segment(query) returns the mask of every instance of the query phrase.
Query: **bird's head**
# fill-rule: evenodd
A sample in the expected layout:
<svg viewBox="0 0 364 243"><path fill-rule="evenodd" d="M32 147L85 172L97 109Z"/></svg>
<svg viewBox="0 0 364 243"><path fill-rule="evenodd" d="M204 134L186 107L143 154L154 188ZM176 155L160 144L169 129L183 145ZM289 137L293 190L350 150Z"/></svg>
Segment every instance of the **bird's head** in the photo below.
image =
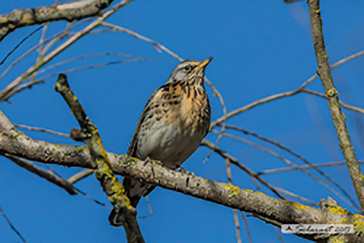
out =
<svg viewBox="0 0 364 243"><path fill-rule="evenodd" d="M172 83L176 81L187 80L192 76L195 75L203 78L204 76L205 69L210 62L214 58L210 57L201 62L197 60L191 59L190 59L183 61L175 67L167 81L167 83Z"/></svg>

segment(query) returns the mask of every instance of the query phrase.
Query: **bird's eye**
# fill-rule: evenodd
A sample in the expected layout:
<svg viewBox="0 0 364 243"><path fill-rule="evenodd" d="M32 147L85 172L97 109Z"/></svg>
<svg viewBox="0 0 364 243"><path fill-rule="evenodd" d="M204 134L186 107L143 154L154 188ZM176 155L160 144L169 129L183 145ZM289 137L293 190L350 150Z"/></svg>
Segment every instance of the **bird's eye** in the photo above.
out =
<svg viewBox="0 0 364 243"><path fill-rule="evenodd" d="M192 69L191 65L188 65L184 67L184 70L188 72L192 70Z"/></svg>

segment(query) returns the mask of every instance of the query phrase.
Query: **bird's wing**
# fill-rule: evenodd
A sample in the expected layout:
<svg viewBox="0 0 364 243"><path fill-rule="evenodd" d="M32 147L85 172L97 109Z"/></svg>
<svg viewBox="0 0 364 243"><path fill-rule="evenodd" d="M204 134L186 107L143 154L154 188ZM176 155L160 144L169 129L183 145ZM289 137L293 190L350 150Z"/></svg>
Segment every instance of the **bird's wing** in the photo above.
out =
<svg viewBox="0 0 364 243"><path fill-rule="evenodd" d="M151 102L156 98L157 94L160 90L165 88L166 85L164 85L155 90L148 100L143 110L136 127L131 141L127 152L127 155L134 157L136 156L136 152L137 144L138 141L137 136L140 130L140 128L142 124L145 119L148 112L151 106L150 105Z"/></svg>

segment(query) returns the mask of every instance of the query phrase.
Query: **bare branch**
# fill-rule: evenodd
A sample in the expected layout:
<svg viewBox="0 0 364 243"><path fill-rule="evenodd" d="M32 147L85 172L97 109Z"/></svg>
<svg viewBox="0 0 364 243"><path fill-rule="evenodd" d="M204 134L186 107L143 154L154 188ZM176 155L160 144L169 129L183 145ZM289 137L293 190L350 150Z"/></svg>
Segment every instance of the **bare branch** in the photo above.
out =
<svg viewBox="0 0 364 243"><path fill-rule="evenodd" d="M4 101L8 94L12 91L19 85L25 81L31 75L53 59L55 57L69 47L74 43L100 25L103 21L109 17L118 10L124 6L131 2L131 0L124 0L117 4L111 9L103 13L101 17L98 18L83 29L74 35L46 56L41 60L31 67L24 73L18 77L3 90L0 93L0 102ZM98 1L104 1L100 0Z"/></svg>
<svg viewBox="0 0 364 243"><path fill-rule="evenodd" d="M39 31L39 30L43 28L43 26L41 26L39 27L29 34L18 43L12 50L8 53L7 54L0 63L0 65L3 65L5 62L16 49L20 47L22 43L23 43L34 34Z"/></svg>
<svg viewBox="0 0 364 243"><path fill-rule="evenodd" d="M233 209L234 222L235 222L236 229L236 233L237 243L242 243L240 231L240 225L238 217L238 211L237 209Z"/></svg>
<svg viewBox="0 0 364 243"><path fill-rule="evenodd" d="M37 166L32 163L16 157L14 156L5 154L5 157L21 167L39 176L40 177L45 179L61 188L65 190L71 195L76 195L77 193L72 184L62 178L55 176L54 174L47 171Z"/></svg>
<svg viewBox="0 0 364 243"><path fill-rule="evenodd" d="M273 141L269 139L250 131L245 130L241 128L234 126L225 126L229 129L230 129L238 131L245 133L243 134L251 135L261 140L271 144L289 153L302 161L308 165L309 165L321 175L326 178L329 182L336 186L349 200L351 203L348 204L352 205L355 209L359 209L355 201L340 184L335 181L321 170L316 167L310 162L307 159L293 151L289 148L285 146L284 146L276 141ZM291 168L297 169L303 171L303 167L302 169L296 165Z"/></svg>
<svg viewBox="0 0 364 243"><path fill-rule="evenodd" d="M54 5L36 8L15 10L10 13L0 15L0 42L10 33L16 29L21 27L35 25L53 21L65 20L70 22L75 20L79 20L85 18L98 15L100 11L110 6L113 0L96 0L92 1L88 0L89 1L77 1Z"/></svg>
<svg viewBox="0 0 364 243"><path fill-rule="evenodd" d="M364 216L350 213L338 205L332 205L321 199L320 208L309 207L296 202L292 202L271 197L259 192L239 188L230 184L213 181L187 173L178 172L161 166L157 163L153 163L153 169L142 161L126 156L122 156L112 153L107 153L111 164L115 173L148 183L157 186L199 198L242 211L253 213L257 218L257 215L265 220L270 219L270 223L274 222L274 225L278 226L284 223L337 223L344 222L347 224L354 224L356 234L348 235L343 235L346 237L352 237L350 242L363 240L364 235L359 226L364 224ZM70 167L74 166L88 168L92 168L92 160L87 148L83 146L76 146L60 144L34 140L16 130L4 114L0 111L0 154L4 155L6 153L23 158L44 163L56 164ZM312 239L313 235L302 235L307 239ZM231 159L230 163L235 163Z"/></svg>
<svg viewBox="0 0 364 243"><path fill-rule="evenodd" d="M149 61L148 59L134 58L136 59L124 60L114 61L103 63L85 66L81 67L73 68L55 73L52 74L42 78L32 81L27 82L20 85L11 91L5 96L2 98L7 101L9 98L18 93L26 89L32 88L35 85L41 84L45 82L48 79L56 76L62 73L66 74L78 71L80 71L88 69L97 68L111 65L141 61Z"/></svg>
<svg viewBox="0 0 364 243"><path fill-rule="evenodd" d="M263 151L264 152L268 153L277 158L281 160L287 164L301 171L325 187L330 191L333 193L348 204L358 210L358 208L355 204L354 200L352 200L350 196L349 198L350 202L339 193L332 188L324 181L311 174L311 173L305 170L301 169L295 164L289 160L280 155L273 151L254 143L236 136L224 133L223 136L234 139L238 141L242 142L255 147ZM212 131L212 132L217 133L219 132L216 132Z"/></svg>
<svg viewBox="0 0 364 243"><path fill-rule="evenodd" d="M14 126L18 128L20 128L34 131L38 131L51 134L69 138L70 136L69 134L61 133L63 132L59 132L52 130L38 127L26 126L28 125L15 124Z"/></svg>
<svg viewBox="0 0 364 243"><path fill-rule="evenodd" d="M94 173L93 170L89 169L86 169L70 177L67 181L72 184L74 184L83 179L89 176Z"/></svg>
<svg viewBox="0 0 364 243"><path fill-rule="evenodd" d="M211 129L217 125L230 118L255 107L269 102L272 101L283 98L293 96L299 93L304 91L305 87L319 77L316 73L304 82L296 90L275 94L267 97L253 102L243 107L242 107L230 112L222 117L211 123L210 128ZM361 51L357 53L344 58L333 64L330 68L333 69L351 60L353 60L359 57L364 55L364 51Z"/></svg>
<svg viewBox="0 0 364 243"><path fill-rule="evenodd" d="M79 124L81 128L83 135L91 156L92 167L95 168L94 173L114 207L116 212L120 215L119 219L123 222L122 224L126 231L128 242L134 243L144 243L138 223L136 219L136 212L135 208L131 207L129 199L124 193L125 189L114 174L112 168L110 161L104 148L98 131L95 125L93 124L69 86L67 78L64 74L59 75L59 76L55 86L56 91L60 93L68 105Z"/></svg>
<svg viewBox="0 0 364 243"><path fill-rule="evenodd" d="M360 169L351 141L347 126L346 126L344 114L342 112L339 101L338 92L336 89L333 81L326 51L322 29L322 21L319 0L308 0L309 13L311 22L311 27L313 40L318 66L317 72L322 82L326 95L328 104L333 122L335 126L340 145L340 148L345 158L352 180L355 189L361 206L362 213L364 213L364 184L363 175Z"/></svg>
<svg viewBox="0 0 364 243"><path fill-rule="evenodd" d="M280 195L277 191L277 190L264 180L257 175L257 173L256 173L240 163L238 160L227 153L223 151L218 148L214 147L214 145L210 142L206 140L203 140L201 144L201 146L205 146L210 149L214 149L215 152L223 158L225 159L229 159L230 162L235 165L239 168L246 172L248 175L257 180L268 188L275 194L282 199L284 199L284 197Z"/></svg>
<svg viewBox="0 0 364 243"><path fill-rule="evenodd" d="M355 111L360 113L363 114L364 114L364 109L350 105L347 104L341 101L339 101L340 105L345 108L349 110ZM327 99L326 95L318 92L305 89L301 92L317 96L323 98Z"/></svg>
<svg viewBox="0 0 364 243"><path fill-rule="evenodd" d="M27 56L41 46L50 41L56 39L61 40L67 37L69 35L63 32L65 31L63 31L45 40L43 41L45 42L36 45L31 48L25 52L8 66L3 72L0 76L0 80L1 79L17 64Z"/></svg>
<svg viewBox="0 0 364 243"><path fill-rule="evenodd" d="M245 228L247 233L247 237L249 241L249 243L253 243L252 240L249 228L248 222L243 212L241 212L241 216L244 222Z"/></svg>
<svg viewBox="0 0 364 243"><path fill-rule="evenodd" d="M150 39L135 32L120 26L119 26L105 22L103 22L102 25L111 29L126 33L132 36L144 41L152 44L158 51L162 50L173 57L179 61L183 61L184 59L180 57L176 54L161 44L158 43L153 40Z"/></svg>
<svg viewBox="0 0 364 243"><path fill-rule="evenodd" d="M284 243L283 238L282 238L280 230L276 227L274 227L274 228L281 243Z"/></svg>
<svg viewBox="0 0 364 243"><path fill-rule="evenodd" d="M255 107L272 101L283 98L293 96L301 92L301 91L297 89L297 90L275 94L259 100L253 102L249 104L230 112L226 115L222 117L211 123L210 128L211 129L223 122L241 113L251 109Z"/></svg>
<svg viewBox="0 0 364 243"><path fill-rule="evenodd" d="M35 73L38 75L48 71L52 69L65 64L68 63L92 57L109 56L126 57L131 59L127 61L150 61L149 59L145 59L133 56L128 54L120 53L95 53L93 54L88 54L72 58L64 60L54 64L42 69Z"/></svg>
<svg viewBox="0 0 364 243"><path fill-rule="evenodd" d="M227 115L227 111L226 107L225 102L220 92L216 89L215 85L211 82L205 77L205 82L212 88L214 92L214 96L216 96L218 97L222 108L223 114L225 116ZM216 148L221 140L222 138L223 133L226 131L226 121L223 121L221 125L222 128L218 135L218 137L215 142L214 147ZM205 159L202 163L206 163L211 156L214 152L214 149L212 149L210 153Z"/></svg>
<svg viewBox="0 0 364 243"><path fill-rule="evenodd" d="M103 206L109 210L111 210L111 208L103 203L93 198L86 193L72 185L81 179L85 178L93 173L93 170L89 169L84 170L77 174L76 174L67 180L66 180L48 166L44 164L47 168L51 170L54 174L58 175L58 179L57 177L53 178L50 178L51 182L54 184L63 188L63 184L67 184L67 187L70 185L76 193L70 195L75 195L79 193L84 196L88 199L94 202L99 205ZM27 125L15 125L13 126L17 127L34 131L38 131L52 134L65 137L70 137L68 134L62 133L47 129L35 127L25 126ZM42 174L46 174L47 177L49 173L51 176L53 175L48 172L44 171L40 168L34 165L30 162L28 162L24 161L26 163L25 166L29 166L33 167L30 171L42 177L43 177ZM15 162L19 162L20 164L19 165L25 168L24 165L23 160L13 156L11 156L17 159L19 161L13 161ZM58 182L58 180L61 180L61 183ZM39 174L37 171L38 170L40 170ZM86 170L88 174L86 176ZM31 170L36 170L35 172Z"/></svg>
<svg viewBox="0 0 364 243"><path fill-rule="evenodd" d="M27 243L27 242L24 238L20 233L14 226L6 215L2 208L1 207L0 205L0 212L4 218L7 222L8 224L11 228L19 237L22 241L23 243Z"/></svg>
<svg viewBox="0 0 364 243"><path fill-rule="evenodd" d="M243 242L241 240L240 229L240 225L238 217L238 213L236 209L233 209L233 213L234 221L236 229L236 234L237 242L239 243ZM231 169L230 160L226 158L225 160L226 164L227 175L228 181L230 184L233 184L232 179ZM213 150L210 151L213 153ZM216 146L217 145L213 146L216 147Z"/></svg>
<svg viewBox="0 0 364 243"><path fill-rule="evenodd" d="M283 194L285 194L293 198L301 201L313 206L317 206L318 205L315 201L314 203L313 201L306 198L298 195L294 193L289 191L282 188L277 187L273 187L275 190Z"/></svg>
<svg viewBox="0 0 364 243"><path fill-rule="evenodd" d="M300 166L297 168L291 167L287 167L271 169L265 170L261 172L256 173L260 175L268 174L284 172L288 171L297 170L298 168L305 169L315 168L320 167L324 167L339 166L346 165L346 162L328 162L330 163L314 164ZM364 161L358 161L359 164L364 164Z"/></svg>

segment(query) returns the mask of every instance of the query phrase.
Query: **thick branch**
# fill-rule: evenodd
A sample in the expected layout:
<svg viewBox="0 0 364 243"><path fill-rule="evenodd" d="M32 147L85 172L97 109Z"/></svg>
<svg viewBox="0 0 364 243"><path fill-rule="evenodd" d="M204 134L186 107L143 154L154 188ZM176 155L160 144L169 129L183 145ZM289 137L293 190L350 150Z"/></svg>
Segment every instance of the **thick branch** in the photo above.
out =
<svg viewBox="0 0 364 243"><path fill-rule="evenodd" d="M77 120L82 130L83 135L91 156L92 167L95 168L94 172L96 177L99 181L105 192L118 213L122 215L123 225L127 234L128 242L133 243L145 243L136 219L136 210L131 206L128 197L123 193L125 192L124 188L114 174L107 154L103 146L98 130L87 115L77 98L72 91L68 83L66 75L60 74L56 83L55 86L56 91L60 93L70 108L72 113Z"/></svg>
<svg viewBox="0 0 364 243"><path fill-rule="evenodd" d="M364 188L363 175L360 170L359 166L345 121L346 119L341 109L338 96L338 92L335 87L332 77L324 42L322 23L319 0L307 0L311 23L312 36L318 65L317 73L321 80L323 85L331 115L339 140L339 144L346 161L361 207L362 214L364 212Z"/></svg>
<svg viewBox="0 0 364 243"><path fill-rule="evenodd" d="M361 240L364 234L356 235L360 232L360 225L364 225L364 217L360 215L351 213L343 209L339 206L335 207L322 207L320 208L310 207L297 203L279 199L268 196L262 193L240 188L226 183L221 183L196 176L192 174L177 172L161 166L157 163L153 163L153 167L137 159L112 153L107 153L111 164L115 173L132 178L167 189L175 191L211 202L250 213L275 223L278 226L285 223L339 223L354 224L357 233L353 235L347 235L355 238L351 242L357 242L354 240ZM0 112L0 155L6 153L31 160L45 163L56 164L69 167L77 167L92 168L92 159L86 146L76 146L52 143L43 141L34 140L15 129L3 113ZM305 235L304 237L312 240L312 236Z"/></svg>
<svg viewBox="0 0 364 243"><path fill-rule="evenodd" d="M21 27L35 25L53 21L65 20L70 22L75 20L79 20L85 18L98 15L100 11L110 6L113 0L96 0L92 1L78 1L43 7L27 9L14 9L11 13L0 15L0 42L10 33L16 29Z"/></svg>

